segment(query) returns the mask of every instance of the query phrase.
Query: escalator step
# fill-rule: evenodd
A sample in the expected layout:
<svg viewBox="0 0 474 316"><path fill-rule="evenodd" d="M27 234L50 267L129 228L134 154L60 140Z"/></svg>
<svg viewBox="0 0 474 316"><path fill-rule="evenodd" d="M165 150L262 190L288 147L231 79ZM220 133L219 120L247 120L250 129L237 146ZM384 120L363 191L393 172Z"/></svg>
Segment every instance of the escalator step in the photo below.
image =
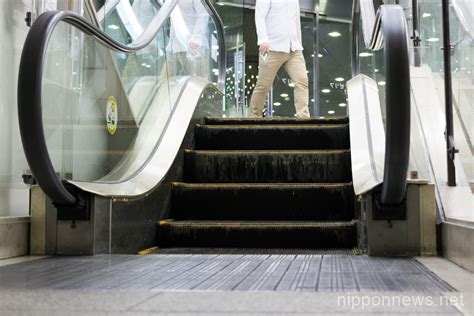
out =
<svg viewBox="0 0 474 316"><path fill-rule="evenodd" d="M198 220L202 219L211 220L293 220L333 221L350 220L354 218L354 192L351 183L333 184L228 184L203 184L173 183L172 190L172 210L173 218L180 219Z"/></svg>
<svg viewBox="0 0 474 316"><path fill-rule="evenodd" d="M294 125L309 125L332 124L347 124L349 121L348 117L322 117L302 118L280 117L275 117L273 118L206 118L205 123L207 125Z"/></svg>
<svg viewBox="0 0 474 316"><path fill-rule="evenodd" d="M313 222L307 221L303 222L291 221L285 222L279 221L275 222L271 221L179 221L168 220L159 222L158 233L158 247L219 247L258 248L301 248L316 249L339 248L351 248L356 247L356 221L344 222Z"/></svg>
<svg viewBox="0 0 474 316"><path fill-rule="evenodd" d="M271 150L286 149L349 149L349 129L348 124L295 125L196 125L195 132L195 149L226 150L252 150L267 149Z"/></svg>
<svg viewBox="0 0 474 316"><path fill-rule="evenodd" d="M352 180L350 150L303 150L299 151L287 150L231 151L202 151L186 150L184 165L184 182L211 183L348 183Z"/></svg>

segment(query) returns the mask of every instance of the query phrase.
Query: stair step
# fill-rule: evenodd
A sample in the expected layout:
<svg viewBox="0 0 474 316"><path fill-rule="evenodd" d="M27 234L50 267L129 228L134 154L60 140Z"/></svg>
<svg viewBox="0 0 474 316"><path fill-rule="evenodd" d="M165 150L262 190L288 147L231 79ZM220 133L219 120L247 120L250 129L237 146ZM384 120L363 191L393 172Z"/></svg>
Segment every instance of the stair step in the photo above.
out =
<svg viewBox="0 0 474 316"><path fill-rule="evenodd" d="M271 184L208 184L173 183L172 190L172 213L174 219L203 220L297 220L330 221L352 220L354 216L354 192L351 183L333 184L289 184L285 183Z"/></svg>
<svg viewBox="0 0 474 316"><path fill-rule="evenodd" d="M322 117L302 118L280 117L275 117L271 118L205 118L205 125L293 125L291 124L300 125L308 125L331 124L347 124L349 121L348 117Z"/></svg>
<svg viewBox="0 0 474 316"><path fill-rule="evenodd" d="M167 220L159 222L158 233L159 247L221 247L266 248L303 248L316 249L339 248L352 248L356 246L356 221L344 222L313 222L307 221L303 222L289 221L195 221L191 220L179 221Z"/></svg>
<svg viewBox="0 0 474 316"><path fill-rule="evenodd" d="M242 151L224 151L186 150L184 162L184 182L209 183L347 183L352 181L350 154L350 150L264 150Z"/></svg>
<svg viewBox="0 0 474 316"><path fill-rule="evenodd" d="M290 125L261 125L196 125L195 130L195 149L228 150L253 150L272 149L276 150L295 149L349 149L349 129L348 124Z"/></svg>

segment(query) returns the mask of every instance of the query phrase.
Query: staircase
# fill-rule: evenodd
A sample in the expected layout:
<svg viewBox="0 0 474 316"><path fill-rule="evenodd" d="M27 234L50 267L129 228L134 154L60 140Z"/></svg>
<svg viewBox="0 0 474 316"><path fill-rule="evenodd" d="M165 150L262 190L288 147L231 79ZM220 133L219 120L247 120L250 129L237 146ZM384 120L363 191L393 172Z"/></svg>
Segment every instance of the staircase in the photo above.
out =
<svg viewBox="0 0 474 316"><path fill-rule="evenodd" d="M159 221L158 234L158 247L193 247L272 248L349 249L357 246L354 194L351 181L351 166L349 144L349 128L347 118L277 119L221 119L207 118L205 125L195 125L195 149L185 151L183 182L172 184L172 194L170 219Z"/></svg>

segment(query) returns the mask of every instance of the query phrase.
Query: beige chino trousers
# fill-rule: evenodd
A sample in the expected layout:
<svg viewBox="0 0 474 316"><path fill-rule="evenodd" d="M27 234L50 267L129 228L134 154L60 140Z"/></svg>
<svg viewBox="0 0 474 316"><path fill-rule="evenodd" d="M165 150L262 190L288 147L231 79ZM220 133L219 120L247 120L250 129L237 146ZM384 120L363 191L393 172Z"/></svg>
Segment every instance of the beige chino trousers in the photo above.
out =
<svg viewBox="0 0 474 316"><path fill-rule="evenodd" d="M308 79L306 65L302 51L296 51L288 53L284 52L278 52L270 51L265 62L260 56L258 79L251 98L251 117L262 117L263 110L266 97L272 86L275 78L280 68L283 67L294 84L294 92L295 106L297 117L305 118L310 117L308 104L309 102Z"/></svg>

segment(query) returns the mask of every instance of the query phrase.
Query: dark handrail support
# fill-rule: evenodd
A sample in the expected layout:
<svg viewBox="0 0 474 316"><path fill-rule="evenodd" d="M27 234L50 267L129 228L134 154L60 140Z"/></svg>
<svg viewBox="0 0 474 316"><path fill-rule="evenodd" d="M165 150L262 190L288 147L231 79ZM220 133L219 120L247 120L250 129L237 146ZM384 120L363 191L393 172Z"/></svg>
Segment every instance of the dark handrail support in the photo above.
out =
<svg viewBox="0 0 474 316"><path fill-rule="evenodd" d="M403 9L397 5L382 5L378 11L369 49L376 50L382 48L383 42L386 84L385 88L386 102L386 141L384 171L384 179L380 189L380 193L375 195L380 195L376 202L380 211L379 219L403 219L406 213L404 204L406 191L408 164L409 160L410 134L410 73L409 66L408 33ZM353 77L361 72L358 65L358 37L359 33L360 5L359 0L355 0L353 8L352 33L352 65ZM383 41L380 39L383 34Z"/></svg>

